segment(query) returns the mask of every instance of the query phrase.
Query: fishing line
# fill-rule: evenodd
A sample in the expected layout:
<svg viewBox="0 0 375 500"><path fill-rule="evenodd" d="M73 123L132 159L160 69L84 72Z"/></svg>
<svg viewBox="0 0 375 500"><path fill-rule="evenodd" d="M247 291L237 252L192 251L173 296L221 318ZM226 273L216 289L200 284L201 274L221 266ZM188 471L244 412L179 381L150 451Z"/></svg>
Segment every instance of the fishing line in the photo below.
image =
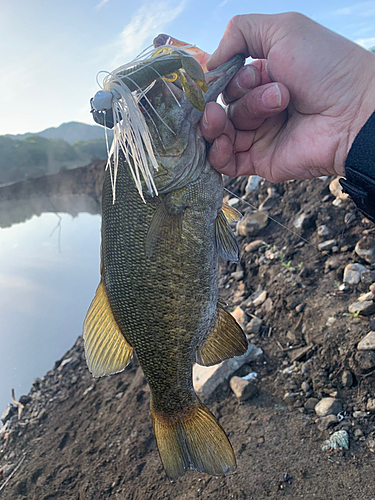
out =
<svg viewBox="0 0 375 500"><path fill-rule="evenodd" d="M224 190L239 200L246 205L247 205L258 212L263 214L267 216L270 220L274 222L300 239L306 243L311 246L316 250L316 247L311 243L300 235L295 232L272 217L256 207L245 200L244 200L234 193L225 187L224 186Z"/></svg>

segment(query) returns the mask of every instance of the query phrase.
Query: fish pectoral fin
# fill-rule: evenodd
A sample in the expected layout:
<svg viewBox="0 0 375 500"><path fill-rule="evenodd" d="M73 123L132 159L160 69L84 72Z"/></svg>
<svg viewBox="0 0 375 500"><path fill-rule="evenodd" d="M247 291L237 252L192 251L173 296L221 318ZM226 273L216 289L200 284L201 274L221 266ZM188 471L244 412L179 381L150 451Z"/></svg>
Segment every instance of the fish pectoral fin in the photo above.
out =
<svg viewBox="0 0 375 500"><path fill-rule="evenodd" d="M113 316L106 292L102 280L97 289L93 300L88 310L83 327L83 335L86 359L89 370L95 378L120 372L124 370L129 363L131 359L133 349L125 339L118 326Z"/></svg>
<svg viewBox="0 0 375 500"><path fill-rule="evenodd" d="M224 259L233 262L238 262L240 258L240 252L237 240L228 222L227 218L224 214L222 210L220 209L216 218L215 226L215 230L216 244L218 255Z"/></svg>
<svg viewBox="0 0 375 500"><path fill-rule="evenodd" d="M151 257L160 238L162 233L164 237L173 236L173 238L179 238L181 234L184 210L174 206L171 211L172 206L171 202L168 203L166 198L164 198L157 208L154 214L149 227L145 242L145 252L147 257Z"/></svg>
<svg viewBox="0 0 375 500"><path fill-rule="evenodd" d="M197 349L196 356L197 363L204 366L212 366L226 359L241 355L246 352L248 345L246 337L242 329L231 314L229 313L218 304L216 321L214 326L202 343Z"/></svg>
<svg viewBox="0 0 375 500"><path fill-rule="evenodd" d="M179 415L171 417L165 413L161 414L154 410L151 403L151 413L154 431L160 457L167 475L171 480L175 480L184 474L187 469L191 469L217 476L224 476L230 474L236 469L236 463L232 447L223 429L205 405L200 402L192 409L188 408Z"/></svg>
<svg viewBox="0 0 375 500"><path fill-rule="evenodd" d="M228 222L232 222L242 220L243 216L238 210L231 206L227 204L223 203L221 209L225 217Z"/></svg>

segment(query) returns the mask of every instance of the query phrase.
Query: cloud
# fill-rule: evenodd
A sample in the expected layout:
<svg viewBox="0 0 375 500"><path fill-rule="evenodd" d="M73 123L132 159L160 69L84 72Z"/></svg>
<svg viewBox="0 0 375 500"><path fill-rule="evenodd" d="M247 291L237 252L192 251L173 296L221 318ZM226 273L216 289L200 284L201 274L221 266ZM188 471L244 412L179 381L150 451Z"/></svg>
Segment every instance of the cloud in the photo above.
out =
<svg viewBox="0 0 375 500"><path fill-rule="evenodd" d="M95 6L95 10L100 10L105 4L109 2L109 0L102 0L99 4Z"/></svg>
<svg viewBox="0 0 375 500"><path fill-rule="evenodd" d="M367 49L368 49L373 46L375 46L375 37L370 37L372 38L364 38L356 39L355 42Z"/></svg>
<svg viewBox="0 0 375 500"><path fill-rule="evenodd" d="M129 23L124 28L119 36L117 41L113 44L113 48L116 53L111 65L112 69L129 61L135 57L145 46L151 42L151 38L159 33L164 31L166 26L176 18L183 10L187 0L183 0L176 4L166 1L142 5L135 13Z"/></svg>
<svg viewBox="0 0 375 500"><path fill-rule="evenodd" d="M360 2L356 4L346 7L335 10L332 14L335 16L346 16L357 15L361 17L370 17L375 15L375 1L366 1L364 2Z"/></svg>

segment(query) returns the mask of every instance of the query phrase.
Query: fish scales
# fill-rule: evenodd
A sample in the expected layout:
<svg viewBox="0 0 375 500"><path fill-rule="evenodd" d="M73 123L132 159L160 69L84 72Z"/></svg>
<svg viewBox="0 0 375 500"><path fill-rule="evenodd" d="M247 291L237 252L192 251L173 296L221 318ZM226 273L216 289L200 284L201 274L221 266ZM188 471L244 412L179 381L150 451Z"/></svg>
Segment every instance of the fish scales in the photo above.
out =
<svg viewBox="0 0 375 500"><path fill-rule="evenodd" d="M221 176L209 166L200 179L185 189L186 209L183 218L181 234L170 234L162 235L151 259L146 258L144 247L147 231L160 200L149 199L144 205L125 165L121 163L116 186L116 203L112 205L112 192L110 178L107 171L103 191L102 256L104 282L115 319L127 340L134 348L154 396L154 401L158 408L168 410L172 405L178 409L182 406L178 400L181 393L188 393L193 401L191 369L197 346L213 325L218 298L217 277L217 250L212 243L215 238L215 220L222 203Z"/></svg>
<svg viewBox="0 0 375 500"><path fill-rule="evenodd" d="M222 428L194 392L192 380L192 366L194 362L209 366L246 351L246 337L231 315L218 304L218 255L233 261L238 260L238 246L228 222L236 217L236 210L222 206L223 189L221 176L207 162L205 144L199 130L200 114L179 89L174 90L180 101L179 107L165 85L157 82L147 96L169 127L155 131L153 119L146 117L158 156L159 169L154 178L160 194L154 198L145 194L145 204L140 197L124 155L120 151L116 187L116 200L113 204L113 185L109 168L105 173L102 206L101 280L84 322L85 349L88 366L95 377L120 372L127 366L134 349L151 390L151 413L159 454L170 479L176 479L189 468L215 475L225 475L235 470L236 464L232 448ZM232 61L210 73L207 99L214 100L243 63L243 57L236 56ZM176 131L177 139L170 133Z"/></svg>

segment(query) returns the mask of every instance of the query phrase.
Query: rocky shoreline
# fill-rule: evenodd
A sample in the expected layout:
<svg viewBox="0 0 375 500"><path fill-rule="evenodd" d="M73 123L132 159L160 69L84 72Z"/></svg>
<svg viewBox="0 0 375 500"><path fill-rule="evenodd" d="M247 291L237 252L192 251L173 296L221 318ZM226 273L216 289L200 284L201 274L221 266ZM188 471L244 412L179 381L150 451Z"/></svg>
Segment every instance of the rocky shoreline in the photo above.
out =
<svg viewBox="0 0 375 500"><path fill-rule="evenodd" d="M236 227L242 254L240 264L221 263L219 282L221 298L243 327L251 343L248 353L240 362L227 363L204 374L194 371L194 385L230 436L238 461L238 473L226 478L214 478L198 473L190 473L171 485L164 475L157 452L148 411L149 391L136 360L121 374L95 381L87 371L81 337L42 379L35 380L29 394L14 400L24 406L19 419L19 404L13 404L3 413L0 436L0 497L7 499L81 499L116 498L126 499L205 498L292 498L319 499L334 498L370 500L374 498L375 428L375 250L374 227L338 189L337 180L294 181L273 186L266 182L251 178L228 180L228 202L245 215ZM272 219L252 209L248 204L261 207Z"/></svg>

